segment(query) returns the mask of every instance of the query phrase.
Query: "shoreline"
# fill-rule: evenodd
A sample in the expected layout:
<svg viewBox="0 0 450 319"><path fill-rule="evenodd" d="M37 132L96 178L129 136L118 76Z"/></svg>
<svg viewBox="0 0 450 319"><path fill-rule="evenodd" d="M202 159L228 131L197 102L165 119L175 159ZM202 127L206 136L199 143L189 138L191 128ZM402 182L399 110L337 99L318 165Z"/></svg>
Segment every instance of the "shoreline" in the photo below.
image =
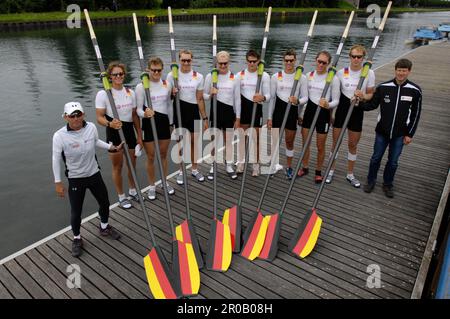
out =
<svg viewBox="0 0 450 319"><path fill-rule="evenodd" d="M67 18L73 13L61 12L49 12L45 13L0 14L0 31L19 31L67 27ZM251 18L260 17L262 13L266 13L267 8L208 8L204 9L173 9L173 18L175 21L198 20L206 20L211 19L214 14L221 18ZM163 22L167 21L167 10L163 9L155 10L127 10L115 12L109 11L96 11L90 12L91 20L98 25L102 25L122 23L126 23L132 21L132 13L135 12L139 21L143 21L147 23ZM351 9L345 8L273 8L272 16L298 16L316 10L327 13L349 13ZM393 8L391 13L424 12L439 12L450 11L450 8L440 9ZM360 9L355 12L361 15L369 15L364 9ZM84 14L80 13L81 17L81 26L85 25L85 21Z"/></svg>

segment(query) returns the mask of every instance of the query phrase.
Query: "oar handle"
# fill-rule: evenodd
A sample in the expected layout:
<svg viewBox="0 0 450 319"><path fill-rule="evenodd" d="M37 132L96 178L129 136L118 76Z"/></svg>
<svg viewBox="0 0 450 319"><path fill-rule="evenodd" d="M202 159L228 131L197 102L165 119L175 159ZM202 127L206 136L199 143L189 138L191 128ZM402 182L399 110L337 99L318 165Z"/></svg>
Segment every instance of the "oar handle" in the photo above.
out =
<svg viewBox="0 0 450 319"><path fill-rule="evenodd" d="M262 47L261 54L261 60L258 66L258 74L256 86L255 91L255 95L261 91L261 86L262 80L264 73L264 68L265 64L264 61L269 31L270 22L272 7L269 7L267 15L266 27L265 27ZM249 158L249 142L250 136L246 137L246 134L244 134L245 145L244 150L245 155L244 164L244 170L241 183L240 193L238 201L238 210L241 207L242 201L244 195L244 191ZM248 132L252 133L255 121L257 107L258 103L254 102L252 112L251 118L250 129Z"/></svg>
<svg viewBox="0 0 450 319"><path fill-rule="evenodd" d="M285 126L287 122L289 111L290 106L291 108L291 104L289 101L284 114L282 125L279 132L280 136L279 137L278 142L275 146L275 149L271 151L271 158L269 170L269 174L267 174L265 182L258 204L257 210L260 212L270 180L270 173L273 168L276 154L277 154L282 141ZM303 73L304 69L303 65L306 58L307 51L312 35L318 11L316 10L313 16L309 30L304 45L302 52L299 58L299 65L296 70L296 74L294 78L294 82L293 87L291 90L291 97L295 94L296 87Z"/></svg>
<svg viewBox="0 0 450 319"><path fill-rule="evenodd" d="M168 7L169 32L170 40L170 46L172 62L171 67L174 84L174 86L178 91L179 89L178 81L179 77L179 66L177 63L175 44L173 24L172 21L172 14L171 7ZM190 206L188 190L188 186L187 173L184 160L185 150L183 147L183 151L181 157L181 166L183 182L185 197L185 201L187 216L189 220L191 219ZM182 143L183 136L178 132L182 130L181 129L182 118L181 117L180 102L179 91L175 95L175 105L177 120L179 128L174 130L177 136L178 143Z"/></svg>
<svg viewBox="0 0 450 319"><path fill-rule="evenodd" d="M392 2L389 2L387 7L382 21L373 42L371 49L369 53L368 62L365 63L361 72L361 74L356 90L360 90L362 87L368 75L372 65L372 61L378 41L385 24ZM336 142L335 147L332 153L329 158L324 176L328 176L332 166L335 161L337 153L338 152L343 140L345 132L346 132L348 123L349 122L354 108L358 101L355 98L351 103L343 124L343 128L340 133ZM312 205L312 209L316 208L319 201L321 195L325 186L325 178L321 184L318 192L315 197Z"/></svg>
<svg viewBox="0 0 450 319"><path fill-rule="evenodd" d="M321 98L325 98L328 90L333 80L334 76L336 72L336 67L344 44L354 15L354 11L352 11L343 34L339 45L335 55L332 67L328 71L328 73L325 86L322 92ZM317 106L307 137L303 145L295 170L294 169L295 175L299 171L302 165L302 161L311 142L314 131L320 112L321 107ZM286 207L289 197L294 185L296 178L294 177L291 181L287 192L281 207L280 215L282 215Z"/></svg>
<svg viewBox="0 0 450 319"><path fill-rule="evenodd" d="M161 156L155 121L154 117L150 117L150 121L152 132L154 139L154 147L161 179L166 204L171 232L172 237L175 238L175 230L170 202L168 195L167 188L166 177L164 173ZM152 109L151 99L150 84L149 74L145 70L145 63L141 54L142 50L142 45L140 40L138 24L136 22L135 26L135 30L138 50L139 52L139 58L142 72L141 79L145 94L147 105L148 108Z"/></svg>

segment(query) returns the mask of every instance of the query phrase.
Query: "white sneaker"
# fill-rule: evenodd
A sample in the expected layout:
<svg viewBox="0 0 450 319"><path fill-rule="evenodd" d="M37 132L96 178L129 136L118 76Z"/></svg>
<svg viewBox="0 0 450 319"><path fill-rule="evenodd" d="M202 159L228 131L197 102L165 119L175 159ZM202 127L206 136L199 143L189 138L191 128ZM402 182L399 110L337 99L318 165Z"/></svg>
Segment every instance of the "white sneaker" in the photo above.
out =
<svg viewBox="0 0 450 319"><path fill-rule="evenodd" d="M212 164L209 172L207 176L208 180L213 180L214 178L214 168Z"/></svg>
<svg viewBox="0 0 450 319"><path fill-rule="evenodd" d="M325 183L330 184L332 181L334 173L332 172L330 172L327 176L325 182Z"/></svg>
<svg viewBox="0 0 450 319"><path fill-rule="evenodd" d="M156 189L153 185L153 187L150 187L148 191L148 196L149 200L155 200L156 198Z"/></svg>
<svg viewBox="0 0 450 319"><path fill-rule="evenodd" d="M232 179L236 179L237 177L237 175L233 168L231 164L227 164L226 167L226 171L230 178Z"/></svg>
<svg viewBox="0 0 450 319"><path fill-rule="evenodd" d="M259 164L253 164L252 169L252 176L255 177L259 176L260 172L260 169Z"/></svg>
<svg viewBox="0 0 450 319"><path fill-rule="evenodd" d="M178 185L183 185L184 183L183 176L184 175L180 172L177 177L176 181Z"/></svg>
<svg viewBox="0 0 450 319"><path fill-rule="evenodd" d="M167 192L169 195L173 195L175 192L174 188L168 183L166 183ZM163 184L161 182L160 187L163 188Z"/></svg>

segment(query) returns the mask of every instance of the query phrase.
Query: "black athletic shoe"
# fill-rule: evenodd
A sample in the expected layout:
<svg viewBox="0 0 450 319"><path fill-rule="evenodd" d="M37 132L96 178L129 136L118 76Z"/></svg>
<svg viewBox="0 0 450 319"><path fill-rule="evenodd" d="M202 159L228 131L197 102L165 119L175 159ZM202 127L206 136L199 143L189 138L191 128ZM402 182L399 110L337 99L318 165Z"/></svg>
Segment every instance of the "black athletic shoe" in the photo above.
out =
<svg viewBox="0 0 450 319"><path fill-rule="evenodd" d="M74 257L78 257L82 254L82 250L83 244L82 239L74 239L72 243L72 256Z"/></svg>
<svg viewBox="0 0 450 319"><path fill-rule="evenodd" d="M394 197L393 186L391 185L383 185L383 187L382 188L385 194L388 198L392 198Z"/></svg>
<svg viewBox="0 0 450 319"><path fill-rule="evenodd" d="M100 235L105 236L110 236L111 238L116 240L120 238L121 236L119 232L115 230L112 226L108 224L109 225L105 228L107 229L102 229L100 225L99 229Z"/></svg>
<svg viewBox="0 0 450 319"><path fill-rule="evenodd" d="M363 187L364 192L369 193L371 193L373 190L375 186L375 184L371 184L367 183L369 184L365 184Z"/></svg>

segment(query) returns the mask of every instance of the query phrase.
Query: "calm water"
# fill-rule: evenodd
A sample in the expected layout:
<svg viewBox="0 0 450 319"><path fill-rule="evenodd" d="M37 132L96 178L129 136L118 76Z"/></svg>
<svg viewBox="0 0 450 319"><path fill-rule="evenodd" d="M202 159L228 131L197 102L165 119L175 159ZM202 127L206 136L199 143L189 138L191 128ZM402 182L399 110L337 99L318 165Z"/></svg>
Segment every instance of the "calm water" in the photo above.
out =
<svg viewBox="0 0 450 319"><path fill-rule="evenodd" d="M58 29L50 30L0 34L0 68L3 78L0 88L0 164L0 259L57 231L69 224L69 200L61 200L55 196L51 163L51 140L53 132L64 125L61 115L64 103L73 100L78 100L85 106L88 120L95 122L94 98L101 85L98 79L98 67L87 29ZM375 57L375 66L388 62L412 48L403 43L411 35L417 26L423 24L436 24L450 18L449 12L435 13L409 13L390 16ZM261 48L264 21L262 17L258 20L244 21L230 20L218 21L218 49L231 51L232 59L232 70L236 72L244 67L245 53L249 48ZM133 28L132 24L96 28L96 34L105 62L118 58L129 66L127 82L133 85L138 83L140 74ZM267 70L272 73L281 67L281 55L284 50L291 47L301 50L312 14L307 14L302 17L272 20L266 56ZM212 29L210 20L185 23L175 22L176 48L191 48L194 52L196 69L205 75L211 67L211 41ZM306 70L311 69L315 51L327 49L334 53L348 17L342 14L319 14L306 63ZM156 55L162 57L168 70L170 54L169 50L168 25L163 22L153 25L140 24L145 56ZM348 50L352 43L371 45L375 31L367 29L365 17L356 18L353 22L346 45L339 63L341 67L348 62ZM106 153L99 149L98 155L103 175L109 189L111 202L116 202L117 198L111 182L111 165ZM84 217L95 211L97 207L92 197L88 195L85 202ZM138 166L140 182L143 188L148 184L141 157ZM104 129L100 127L101 138L105 136Z"/></svg>

